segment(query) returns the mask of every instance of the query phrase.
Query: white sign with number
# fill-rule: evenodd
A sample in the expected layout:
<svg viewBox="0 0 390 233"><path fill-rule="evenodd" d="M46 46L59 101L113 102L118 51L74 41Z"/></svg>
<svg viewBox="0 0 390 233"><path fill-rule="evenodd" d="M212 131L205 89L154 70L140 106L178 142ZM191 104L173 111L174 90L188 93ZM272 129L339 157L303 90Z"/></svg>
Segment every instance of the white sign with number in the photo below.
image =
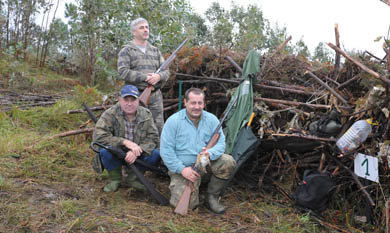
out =
<svg viewBox="0 0 390 233"><path fill-rule="evenodd" d="M379 182L378 169L378 158L359 153L358 153L354 161L354 170L355 174L361 177L375 182Z"/></svg>

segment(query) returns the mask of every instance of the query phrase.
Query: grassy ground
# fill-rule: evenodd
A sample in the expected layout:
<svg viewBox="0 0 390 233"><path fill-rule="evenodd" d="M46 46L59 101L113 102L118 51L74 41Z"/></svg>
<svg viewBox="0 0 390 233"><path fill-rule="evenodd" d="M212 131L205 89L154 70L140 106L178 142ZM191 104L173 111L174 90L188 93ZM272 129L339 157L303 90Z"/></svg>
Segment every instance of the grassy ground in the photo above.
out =
<svg viewBox="0 0 390 233"><path fill-rule="evenodd" d="M8 113L2 112L0 116L0 139L1 143L0 154L0 232L169 232L313 232L320 231L320 227L310 222L308 216L295 213L291 207L281 207L251 193L242 190L228 191L223 200L226 205L230 207L226 214L216 215L202 206L185 217L174 215L171 207L158 205L151 196L138 194L131 189L122 188L117 192L108 195L101 190L108 179L107 174L98 175L90 168L90 162L95 153L89 149L90 135L78 135L51 139L52 136L63 130L77 129L87 118L83 115L68 115L65 111L77 105L71 102L63 101L50 108L38 108L23 111L16 109ZM168 192L169 178L146 174L163 194L168 197Z"/></svg>
<svg viewBox="0 0 390 233"><path fill-rule="evenodd" d="M58 76L46 71L44 76L38 69L32 74L27 72L23 73L23 77L35 77L34 81L30 83L29 90L38 90L42 88L49 92L56 93L58 89L70 94L52 107L38 107L28 110L20 110L15 108L8 112L0 112L0 232L333 232L335 228L315 220L308 215L297 212L285 198L277 194L262 195L258 193L237 188L229 188L221 202L230 208L225 214L215 215L202 205L184 217L175 215L172 207L158 205L150 195L142 195L131 189L121 188L116 193L106 194L101 189L109 181L106 172L100 175L91 170L90 162L95 153L88 148L91 141L90 135L77 135L60 138L52 136L64 131L77 129L87 121L87 114L66 114L67 110L81 108L81 102L93 103L102 97L94 88L76 87L77 81L66 81L71 79ZM146 175L165 196L169 197L169 181L167 177L157 176L147 172ZM338 212L328 211L325 215L331 216ZM329 225L344 225L338 221ZM2 75L9 77L13 71ZM347 231L355 231L352 227Z"/></svg>

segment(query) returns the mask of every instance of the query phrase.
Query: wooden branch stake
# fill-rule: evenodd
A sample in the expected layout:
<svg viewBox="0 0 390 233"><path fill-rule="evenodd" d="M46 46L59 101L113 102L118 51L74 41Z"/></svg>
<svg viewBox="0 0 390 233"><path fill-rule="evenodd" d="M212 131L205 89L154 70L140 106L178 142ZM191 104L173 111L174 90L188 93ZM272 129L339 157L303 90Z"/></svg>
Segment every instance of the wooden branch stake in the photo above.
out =
<svg viewBox="0 0 390 233"><path fill-rule="evenodd" d="M331 175L332 177L336 175L337 174L339 170L339 166L336 166L336 167L332 173Z"/></svg>
<svg viewBox="0 0 390 233"><path fill-rule="evenodd" d="M241 73L242 73L242 69L231 57L227 56L225 56L225 60L226 59Z"/></svg>
<svg viewBox="0 0 390 233"><path fill-rule="evenodd" d="M312 140L319 141L332 142L336 142L336 139L332 138L324 138L308 135L289 134L273 133L272 136L287 137L291 137L302 138Z"/></svg>
<svg viewBox="0 0 390 233"><path fill-rule="evenodd" d="M335 96L336 96L336 98L340 100L345 106L350 107L348 103L348 101L347 101L333 89L330 87L314 74L312 72L308 71L306 71L305 74L309 74L309 76L311 76L313 78L320 84L328 90Z"/></svg>
<svg viewBox="0 0 390 233"><path fill-rule="evenodd" d="M345 86L352 82L361 78L360 73L356 75L352 78L339 85L337 88L338 90L342 90Z"/></svg>
<svg viewBox="0 0 390 233"><path fill-rule="evenodd" d="M389 7L390 5L390 0L379 0L382 2L388 5Z"/></svg>
<svg viewBox="0 0 390 233"><path fill-rule="evenodd" d="M361 63L357 61L348 55L343 51L342 50L331 43L327 43L327 45L344 56L344 57L358 66L363 70L370 74L376 78L381 80L387 84L390 84L390 80L386 78L378 73L370 69Z"/></svg>
<svg viewBox="0 0 390 233"><path fill-rule="evenodd" d="M105 110L112 106L113 105L106 105L104 106L98 106L90 107L90 110L95 111L101 110ZM87 111L83 109L76 109L74 110L68 110L67 113L68 114L83 113Z"/></svg>
<svg viewBox="0 0 390 233"><path fill-rule="evenodd" d="M281 104L297 106L307 107L315 109L317 108L320 109L329 109L332 107L329 105L311 104L307 103L292 101L282 100L278 99L274 99L259 97L254 97L254 101L262 101L273 104Z"/></svg>
<svg viewBox="0 0 390 233"><path fill-rule="evenodd" d="M266 85L259 84L255 84L254 87L262 89L275 90L281 91L282 93L285 92L300 94L307 95L314 95L317 93L305 90L298 90L294 88L278 87ZM240 84L241 81L237 79L232 79L234 80L228 79L217 78L211 77L205 77L193 75L178 73L176 73L177 76L188 77L192 78L199 79L211 80L217 82L221 82L237 84L237 85Z"/></svg>
<svg viewBox="0 0 390 233"><path fill-rule="evenodd" d="M285 164L286 162L283 157L281 152L280 149L276 149L276 152L280 160Z"/></svg>
<svg viewBox="0 0 390 233"><path fill-rule="evenodd" d="M318 171L322 173L323 167L323 165L325 161L326 157L324 153L322 153L322 154L319 167L318 170Z"/></svg>
<svg viewBox="0 0 390 233"><path fill-rule="evenodd" d="M74 130L73 130L65 132L55 135L51 136L50 139L53 139L57 137L64 137L74 135L80 134L93 132L94 128L84 128L86 129Z"/></svg>
<svg viewBox="0 0 390 233"><path fill-rule="evenodd" d="M338 80L337 79L339 73L340 63L340 53L336 51L335 58L335 62L333 78L334 80ZM338 24L335 24L335 35L336 45L339 49L340 48L339 35Z"/></svg>

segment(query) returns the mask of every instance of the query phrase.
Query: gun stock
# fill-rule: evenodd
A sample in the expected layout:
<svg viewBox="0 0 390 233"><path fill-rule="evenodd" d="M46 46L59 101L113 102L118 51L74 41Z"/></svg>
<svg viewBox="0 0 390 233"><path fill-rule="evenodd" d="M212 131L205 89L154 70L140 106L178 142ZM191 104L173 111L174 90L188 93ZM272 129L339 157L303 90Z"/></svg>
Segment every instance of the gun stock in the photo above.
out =
<svg viewBox="0 0 390 233"><path fill-rule="evenodd" d="M140 102L142 106L147 107L149 103L152 92L155 88L151 85L148 85L143 91L139 97Z"/></svg>
<svg viewBox="0 0 390 233"><path fill-rule="evenodd" d="M176 57L177 52L179 52L182 48L188 39L188 38L184 40L178 47L168 58L157 70L155 73L157 74L164 70L168 68L171 63ZM155 88L154 86L150 85L148 85L143 91L140 96L139 98L141 103L144 107L147 107L148 106L151 95Z"/></svg>
<svg viewBox="0 0 390 233"><path fill-rule="evenodd" d="M190 181L188 181L186 186L182 194L174 211L174 212L182 215L186 215L188 212L189 205L191 196L191 194L194 190L194 187L192 182Z"/></svg>
<svg viewBox="0 0 390 233"><path fill-rule="evenodd" d="M128 164L128 163L124 161L126 154L121 148L106 146L96 142L92 142L90 148L91 146L92 150L97 151L95 147L94 146L95 144L107 150L108 151L120 160L134 172L141 182L151 194L158 202L159 204L164 205L168 205L169 202L167 198L166 198L154 188L152 183L142 174L134 164Z"/></svg>

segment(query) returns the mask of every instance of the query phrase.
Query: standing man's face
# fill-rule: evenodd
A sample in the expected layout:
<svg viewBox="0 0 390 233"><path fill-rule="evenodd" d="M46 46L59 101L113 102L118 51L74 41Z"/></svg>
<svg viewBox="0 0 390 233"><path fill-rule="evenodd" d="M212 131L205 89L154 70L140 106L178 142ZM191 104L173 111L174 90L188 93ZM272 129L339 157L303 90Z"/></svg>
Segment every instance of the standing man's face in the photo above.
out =
<svg viewBox="0 0 390 233"><path fill-rule="evenodd" d="M188 96L188 100L186 99L184 99L184 103L186 107L186 111L188 116L191 118L189 119L199 119L201 116L205 105L204 104L204 98L203 94L195 94L192 92L190 92Z"/></svg>
<svg viewBox="0 0 390 233"><path fill-rule="evenodd" d="M142 22L138 23L135 30L133 31L132 32L133 35L135 40L142 41L146 41L149 37L149 26L147 22Z"/></svg>

